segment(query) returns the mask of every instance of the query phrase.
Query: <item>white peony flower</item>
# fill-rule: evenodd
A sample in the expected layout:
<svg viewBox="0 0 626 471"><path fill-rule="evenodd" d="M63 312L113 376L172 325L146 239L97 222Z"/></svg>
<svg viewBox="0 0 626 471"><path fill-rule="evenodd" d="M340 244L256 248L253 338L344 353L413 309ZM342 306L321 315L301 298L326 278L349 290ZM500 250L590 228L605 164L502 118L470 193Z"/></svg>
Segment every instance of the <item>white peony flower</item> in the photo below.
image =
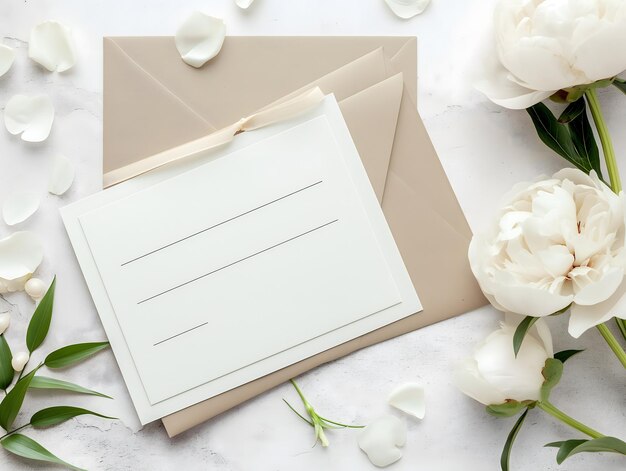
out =
<svg viewBox="0 0 626 471"><path fill-rule="evenodd" d="M577 169L563 169L550 179L516 186L506 198L496 224L488 234L475 236L470 244L469 257L471 268L487 298L498 310L536 317L547 316L571 306L569 332L574 337L578 337L589 328L607 321L615 315L626 319L626 285L623 281L626 263L625 242L625 205L623 192L618 196L592 172L590 176Z"/></svg>
<svg viewBox="0 0 626 471"><path fill-rule="evenodd" d="M626 70L626 48L616 46L626 43L626 2L622 0L500 0L496 7L494 18L496 51L491 52L491 62L485 67L487 77L476 85L490 99L501 106L517 109L527 108L549 97L559 90L612 78Z"/></svg>
<svg viewBox="0 0 626 471"><path fill-rule="evenodd" d="M499 329L489 335L485 341L476 348L473 357L467 359L455 373L454 384L465 394L485 405L500 405L511 399L518 402L540 400L540 391L545 379L542 374L546 360L554 355L551 335L545 320L539 319L527 333L516 358L513 348L513 337L518 324L524 318L508 313L506 318Z"/></svg>

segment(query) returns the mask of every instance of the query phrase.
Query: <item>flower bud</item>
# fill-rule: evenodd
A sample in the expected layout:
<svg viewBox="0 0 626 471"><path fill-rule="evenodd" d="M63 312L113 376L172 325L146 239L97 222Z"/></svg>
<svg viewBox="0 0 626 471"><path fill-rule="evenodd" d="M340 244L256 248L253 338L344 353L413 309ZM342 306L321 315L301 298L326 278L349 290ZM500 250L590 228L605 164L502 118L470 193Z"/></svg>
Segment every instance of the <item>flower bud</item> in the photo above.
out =
<svg viewBox="0 0 626 471"><path fill-rule="evenodd" d="M10 314L8 313L4 313L0 314L0 335L4 333L6 331L10 324Z"/></svg>
<svg viewBox="0 0 626 471"><path fill-rule="evenodd" d="M24 368L26 364L29 360L29 354L26 352L21 351L14 355L11 363L13 368L16 372L21 372Z"/></svg>
<svg viewBox="0 0 626 471"><path fill-rule="evenodd" d="M37 278L31 278L26 282L25 287L25 291L29 296L35 300L40 299L46 294L47 287L43 281Z"/></svg>

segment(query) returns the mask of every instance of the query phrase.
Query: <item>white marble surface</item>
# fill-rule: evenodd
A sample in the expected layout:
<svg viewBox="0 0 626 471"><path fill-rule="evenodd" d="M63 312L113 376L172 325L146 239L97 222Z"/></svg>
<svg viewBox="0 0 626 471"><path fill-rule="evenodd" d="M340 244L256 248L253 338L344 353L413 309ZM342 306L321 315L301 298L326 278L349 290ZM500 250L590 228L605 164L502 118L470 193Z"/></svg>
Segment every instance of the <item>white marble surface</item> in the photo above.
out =
<svg viewBox="0 0 626 471"><path fill-rule="evenodd" d="M517 181L559 169L564 163L538 142L526 113L506 111L488 102L469 87L468 68L481 19L475 9L490 4L482 0L434 0L427 13L406 22L393 17L382 0L259 0L247 11L239 11L232 0L132 0L13 0L0 2L0 41L17 49L18 60L9 74L0 79L0 109L14 93L46 92L53 98L58 115L50 138L42 144L26 144L0 128L0 202L13 190L29 188L42 194L41 211L20 227L38 232L44 240L46 259L39 273L48 282L55 272L59 279L55 316L43 351L71 342L105 338L56 211L58 207L100 189L102 125L101 40L103 35L172 35L180 21L195 8L225 18L230 34L371 35L419 35L419 108L446 170L473 229L483 227L501 194ZM312 432L285 407L280 398L297 399L290 386L282 386L171 441L158 422L137 432L127 395L112 353L106 352L63 376L115 396L116 401L90 400L55 394L30 394L18 424L44 404L77 403L123 418L123 422L81 418L48 430L29 433L53 451L82 468L117 470L167 470L171 469L260 470L374 469L357 446L354 431L344 430L329 433L331 448L312 447ZM384 398L395 385L408 380L422 382L427 390L427 417L421 422L408 420L408 439L403 458L391 470L498 470L501 447L513 421L494 419L451 386L451 368L498 322L496 311L488 307L365 350L315 370L299 379L310 400L329 418L362 423L389 411ZM553 397L555 403L603 433L625 436L624 372L593 330L576 343L564 333L563 319L551 319L558 350L582 345L587 351L568 364L566 374ZM531 412L513 453L514 470L624 470L624 461L615 456L580 456L558 468L553 450L541 448L546 442L578 435L537 411ZM57 18L72 27L79 40L79 62L75 69L64 75L46 73L26 58L29 30L38 20ZM70 192L61 198L46 194L47 163L54 152L65 153L77 166L77 179ZM23 293L0 298L0 312L10 310L14 320L7 338L17 350L34 305ZM626 150L625 114L626 98L611 90L601 95L618 150ZM31 469L30 464L0 452L0 469ZM12 231L0 222L0 237ZM164 371L164 377L176 380L176 371Z"/></svg>

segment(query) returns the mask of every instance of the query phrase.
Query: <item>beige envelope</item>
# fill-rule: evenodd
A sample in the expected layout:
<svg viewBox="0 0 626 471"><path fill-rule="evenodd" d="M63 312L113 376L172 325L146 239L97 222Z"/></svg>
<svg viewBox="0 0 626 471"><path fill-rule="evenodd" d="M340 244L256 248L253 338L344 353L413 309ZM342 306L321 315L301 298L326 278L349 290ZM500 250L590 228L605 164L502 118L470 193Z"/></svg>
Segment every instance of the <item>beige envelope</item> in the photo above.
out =
<svg viewBox="0 0 626 471"><path fill-rule="evenodd" d="M169 435L174 436L319 365L368 346L476 308L486 303L469 269L466 254L471 232L417 112L413 97L416 93L416 38L238 38L228 38L217 61L198 71L182 64L170 38L105 38L104 128L105 132L104 172L117 169L140 159L199 137L238 120L299 87L318 86L325 92L335 94L424 308L421 312L166 417L163 422Z"/></svg>

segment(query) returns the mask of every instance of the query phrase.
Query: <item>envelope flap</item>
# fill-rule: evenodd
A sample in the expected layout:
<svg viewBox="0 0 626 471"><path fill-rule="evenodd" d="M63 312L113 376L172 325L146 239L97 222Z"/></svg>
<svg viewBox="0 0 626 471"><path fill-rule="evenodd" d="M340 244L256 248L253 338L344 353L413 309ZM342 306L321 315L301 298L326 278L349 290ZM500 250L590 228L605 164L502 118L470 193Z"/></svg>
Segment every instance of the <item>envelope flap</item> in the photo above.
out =
<svg viewBox="0 0 626 471"><path fill-rule="evenodd" d="M104 173L124 166L166 149L171 148L213 131L212 125L189 107L137 64L112 40L112 39L104 38L104 94L107 98L104 102Z"/></svg>
<svg viewBox="0 0 626 471"><path fill-rule="evenodd" d="M397 123L403 91L403 74L397 74L340 102L340 107L378 199L382 203L390 160L395 137Z"/></svg>
<svg viewBox="0 0 626 471"><path fill-rule="evenodd" d="M225 40L220 54L199 69L191 67L181 60L172 37L119 37L114 40L133 60L218 129L226 126L244 117L323 76L381 47L389 57L396 55L406 43L415 39L408 37L330 37L228 36ZM416 69L416 55L406 63L408 68Z"/></svg>

